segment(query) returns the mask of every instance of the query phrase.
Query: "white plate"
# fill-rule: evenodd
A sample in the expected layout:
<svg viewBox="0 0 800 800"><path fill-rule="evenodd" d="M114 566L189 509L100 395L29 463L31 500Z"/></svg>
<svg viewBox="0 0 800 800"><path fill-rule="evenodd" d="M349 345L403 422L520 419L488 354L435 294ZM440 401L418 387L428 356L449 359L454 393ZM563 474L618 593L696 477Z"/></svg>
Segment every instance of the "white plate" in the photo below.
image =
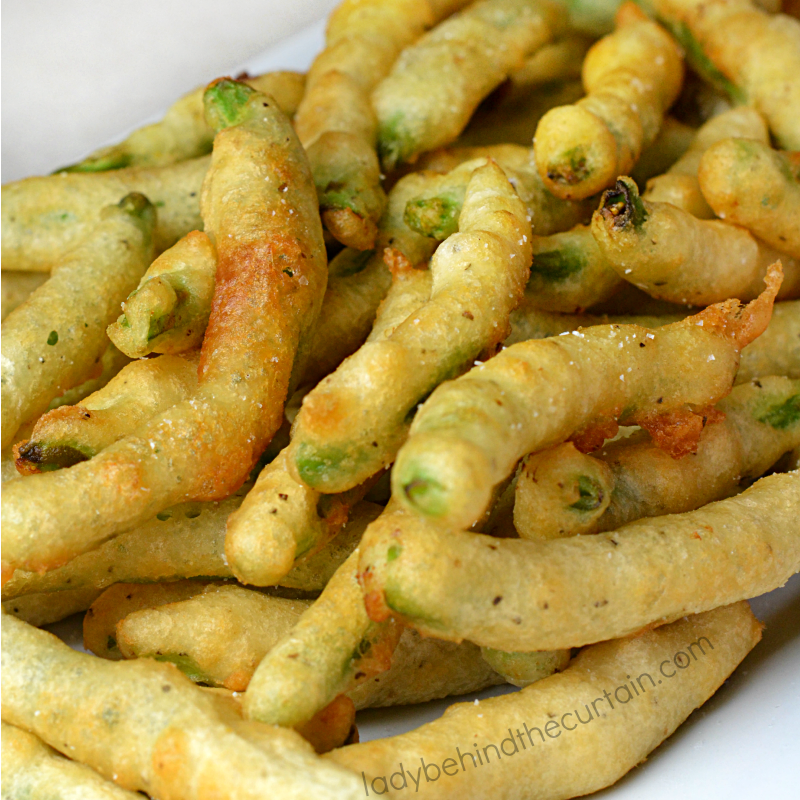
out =
<svg viewBox="0 0 800 800"><path fill-rule="evenodd" d="M599 794L619 800L645 797L649 800L672 800L679 798L724 798L728 800L751 800L755 797L787 798L797 796L800 774L800 574L783 588L751 602L758 617L767 624L762 641L716 695L643 763L613 787ZM316 23L229 71L234 74L244 68L253 74L280 68L306 69L323 42L323 22ZM357 720L362 741L402 733L440 716L452 699L408 707L360 712ZM68 642L80 650L80 631L74 619L51 627ZM512 690L508 686L459 699L470 700Z"/></svg>

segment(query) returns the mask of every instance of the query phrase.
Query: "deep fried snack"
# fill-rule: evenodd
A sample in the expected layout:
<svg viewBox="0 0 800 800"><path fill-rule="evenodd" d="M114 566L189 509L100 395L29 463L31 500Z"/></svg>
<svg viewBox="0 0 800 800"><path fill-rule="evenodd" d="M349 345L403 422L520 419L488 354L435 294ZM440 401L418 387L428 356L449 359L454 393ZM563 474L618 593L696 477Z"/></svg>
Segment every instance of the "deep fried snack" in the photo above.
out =
<svg viewBox="0 0 800 800"><path fill-rule="evenodd" d="M676 455L692 452L709 407L729 393L738 367L739 351L767 327L780 272L774 269L760 298L744 308L736 300L710 307L699 314L656 330L616 325L599 326L548 339L517 343L458 379L439 386L416 414L408 441L399 452L392 476L393 497L418 513L452 527L467 528L485 513L493 488L509 475L521 456L594 431L601 434L595 445L602 444L605 429L614 434L614 421L624 425L638 424L661 435L660 444Z"/></svg>
<svg viewBox="0 0 800 800"><path fill-rule="evenodd" d="M21 800L27 798L38 800L54 797L79 797L85 800L140 800L140 795L125 790L106 780L91 768L63 757L31 733L2 722L2 755L3 797L9 800Z"/></svg>
<svg viewBox="0 0 800 800"><path fill-rule="evenodd" d="M480 652L485 661L508 682L521 688L529 685L564 669L570 661L570 649L552 651L510 652L483 647Z"/></svg>
<svg viewBox="0 0 800 800"><path fill-rule="evenodd" d="M665 113L678 96L683 78L683 65L680 52L674 40L656 23L650 20L633 3L624 3L617 14L617 29L592 47L583 64L583 82L588 96L573 105L555 109L545 115L537 127L534 143L535 158L542 181L552 193L561 198L586 198L609 186L619 174L628 174L644 148L656 138Z"/></svg>
<svg viewBox="0 0 800 800"><path fill-rule="evenodd" d="M376 151L377 120L370 101L370 92L388 72L401 50L419 37L426 29L463 4L466 0L369 0L360 2L345 0L333 13L328 22L325 47L309 69L306 92L299 106L295 122L298 135L307 151L319 198L322 218L327 229L342 243L358 250L368 250L374 246L378 222L386 201L381 184L380 167Z"/></svg>
<svg viewBox="0 0 800 800"><path fill-rule="evenodd" d="M696 129L672 116L666 116L655 139L648 147L644 148L631 173L638 185L644 185L648 180L665 172L686 153L692 142L696 133Z"/></svg>
<svg viewBox="0 0 800 800"><path fill-rule="evenodd" d="M116 638L116 626L119 621L141 609L147 609L187 599L201 593L209 585L208 581L196 580L186 580L164 583L139 584L118 583L105 590L90 606L83 620L83 647L98 656L111 660L121 660L123 656L118 646ZM156 660L171 660L160 658L156 656Z"/></svg>
<svg viewBox="0 0 800 800"><path fill-rule="evenodd" d="M129 436L107 448L88 462L9 484L3 495L3 575L7 578L14 569L50 570L179 501L221 499L240 487L283 420L283 410L295 362L309 344L324 292L327 273L325 251L314 188L305 156L287 118L272 100L237 82L222 78L205 91L209 117L219 129L202 197L206 230L217 248L218 266L212 310L201 353L198 390L192 398L172 407Z"/></svg>
<svg viewBox="0 0 800 800"><path fill-rule="evenodd" d="M86 241L57 265L49 281L41 286L2 323L2 447L9 445L20 426L42 413L54 398L91 377L96 365L107 346L105 327L113 318L119 303L139 279L152 259L155 209L143 195L131 194L101 212L97 225Z"/></svg>
<svg viewBox="0 0 800 800"><path fill-rule="evenodd" d="M0 319L4 320L10 313L28 299L33 292L47 280L49 276L45 273L16 272L3 270L1 274L2 296L2 311L0 315Z"/></svg>
<svg viewBox="0 0 800 800"><path fill-rule="evenodd" d="M383 620L390 614L426 634L457 641L465 638L477 644L505 650L552 650L628 635L643 628L768 592L784 584L800 567L800 522L797 511L800 495L800 472L766 476L741 494L690 512L635 521L613 532L540 541L504 539L440 529L413 515L392 530L370 528L362 541L360 566L371 618Z"/></svg>
<svg viewBox="0 0 800 800"><path fill-rule="evenodd" d="M108 336L118 348L132 358L141 358L151 353L180 353L200 346L209 318L215 282L216 256L213 245L206 234L195 231L183 238L153 262L135 289L122 304L123 314L108 327Z"/></svg>
<svg viewBox="0 0 800 800"><path fill-rule="evenodd" d="M126 366L130 363L131 359L116 348L113 344L109 343L99 360L97 366L98 374L75 387L69 389L61 395L53 399L48 406L51 411L64 405L73 405L79 403L88 396L100 390Z"/></svg>
<svg viewBox="0 0 800 800"><path fill-rule="evenodd" d="M347 521L352 507L362 500L377 478L371 479L342 493L324 496L295 479L289 467L289 451L285 448L275 460L264 468L240 507L228 518L225 547L226 557L234 574L241 582L261 586L275 585L291 570L298 559L315 554L340 531Z"/></svg>
<svg viewBox="0 0 800 800"><path fill-rule="evenodd" d="M5 270L49 271L87 237L96 225L101 209L132 192L144 194L158 209L154 238L156 252L162 252L188 233L204 227L200 213L200 195L202 183L210 162L208 156L168 166L150 169L134 168L96 174L61 174L43 177L34 177L4 185L2 189L2 263Z"/></svg>
<svg viewBox="0 0 800 800"><path fill-rule="evenodd" d="M205 155L212 150L214 131L205 119L203 104L204 85L182 97L170 107L161 121L136 130L121 143L101 148L75 164L64 168L58 172L101 172L129 167L158 167ZM258 91L272 96L287 116L294 115L303 95L306 77L301 73L288 71L277 71L254 77L243 76L239 79Z"/></svg>
<svg viewBox="0 0 800 800"><path fill-rule="evenodd" d="M800 152L782 152L771 149L768 140L754 141L750 138L732 138L717 143L706 152L699 167L700 186L706 199L719 217L745 227L777 250L800 260Z"/></svg>
<svg viewBox="0 0 800 800"><path fill-rule="evenodd" d="M357 778L345 770L318 760L311 747L295 732L246 722L237 717L232 704L196 687L172 665L146 660L111 662L74 651L52 635L4 614L2 620L3 719L28 730L126 789L139 790L166 800L199 800L212 794L222 800L248 800L258 798L358 798L360 790Z"/></svg>
<svg viewBox="0 0 800 800"><path fill-rule="evenodd" d="M372 792L402 799L416 783L425 797L475 799L524 796L528 800L555 800L588 794L610 785L639 763L715 692L761 637L761 626L745 602L682 620L636 637L598 644L581 652L566 670L521 691L474 703L461 703L450 707L444 716L409 733L345 747L326 757L360 773Z"/></svg>
<svg viewBox="0 0 800 800"><path fill-rule="evenodd" d="M757 239L745 229L720 220L702 220L670 203L649 202L641 197L635 184L630 178L621 177L613 188L604 193L600 207L593 216L591 228L598 245L613 269L622 277L656 298L686 305L707 305L733 296L746 302L759 294L768 267L779 261L783 269L784 279L778 294L778 299L800 297L800 261L777 251Z"/></svg>
<svg viewBox="0 0 800 800"><path fill-rule="evenodd" d="M581 64L591 44L591 40L586 36L570 33L558 40L545 45L526 60L523 67L509 76L509 97L504 99L513 100L514 96L528 95L531 89L540 89L548 84L581 77Z"/></svg>
<svg viewBox="0 0 800 800"><path fill-rule="evenodd" d="M698 179L698 170L705 151L717 142L732 136L743 136L769 143L769 133L763 117L754 109L747 107L738 107L722 113L705 123L697 132L686 152L668 170L648 181L643 197L650 202L668 202L701 219L714 219L715 213L703 197Z"/></svg>
<svg viewBox="0 0 800 800"><path fill-rule="evenodd" d="M441 155L442 164L435 164L430 168L437 168L448 174L429 178L423 191L406 204L404 218L408 227L420 234L442 241L457 231L467 185L474 171L491 158L501 167L526 207L534 232L542 236L566 230L589 218L596 205L596 201L565 201L554 197L544 186L532 161L530 148L514 145L499 145L486 147L455 148Z"/></svg>
<svg viewBox="0 0 800 800"><path fill-rule="evenodd" d="M800 381L772 375L735 387L729 396L718 403L717 409L725 414L725 419L704 429L695 456L676 460L658 448L644 431L610 443L593 455L581 454L571 442L527 456L518 477L514 509L514 524L522 539L545 539L609 531L641 518L686 512L737 493L743 482L759 477L785 453L800 445Z"/></svg>
<svg viewBox="0 0 800 800"><path fill-rule="evenodd" d="M316 753L322 754L344 745L359 742L358 731L356 725L356 710L351 699L345 695L339 695L327 706L319 712L310 720L295 727L296 731L313 746Z"/></svg>
<svg viewBox="0 0 800 800"><path fill-rule="evenodd" d="M30 438L15 445L17 469L24 475L63 468L89 459L115 442L134 433L143 423L193 394L197 387L198 352L183 356L168 355L129 363L103 388L87 397L77 405L64 405L45 414L36 422Z"/></svg>
<svg viewBox="0 0 800 800"><path fill-rule="evenodd" d="M374 90L373 102L378 119L378 152L384 169L391 169L423 152L451 143L465 127L480 101L510 74L523 66L527 56L565 30L566 17L564 8L547 0L481 0L460 13L443 22L404 50L389 73Z"/></svg>
<svg viewBox="0 0 800 800"><path fill-rule="evenodd" d="M76 613L86 611L103 590L90 587L76 589L70 589L62 591L29 594L1 602L3 612L10 614L32 625L39 627L57 622Z"/></svg>
<svg viewBox="0 0 800 800"><path fill-rule="evenodd" d="M642 0L642 5L653 11L659 20L670 29L682 46L689 62L703 77L724 91L738 104L749 104L763 114L781 147L792 150L800 149L800 85L794 76L800 73L800 22L783 14L770 15L746 0Z"/></svg>
<svg viewBox="0 0 800 800"><path fill-rule="evenodd" d="M115 618L116 632L112 629L117 658L149 657L173 663L193 680L238 691L245 691L257 666L270 649L286 635L312 603L308 600L291 600L272 596L233 585L213 585L201 586L189 597L160 600L156 598ZM88 622L84 621L84 635L85 641ZM104 595L117 590L115 585Z"/></svg>
<svg viewBox="0 0 800 800"><path fill-rule="evenodd" d="M438 383L463 371L483 352L492 353L508 332L508 315L521 298L530 265L530 224L523 204L497 164L490 162L474 171L468 185L459 222L459 231L437 250L430 263L432 282L430 300L407 318L382 340L370 341L306 396L296 419L289 451L290 467L298 479L321 492L339 492L352 488L391 463L405 437L414 408Z"/></svg>
<svg viewBox="0 0 800 800"><path fill-rule="evenodd" d="M291 631L266 654L253 675L245 695L244 708L248 718L285 726L295 726L308 720L340 694L360 682L389 669L402 628L389 620L378 623L372 622L367 615L357 573L359 554L357 548L336 572L320 596L303 615Z"/></svg>

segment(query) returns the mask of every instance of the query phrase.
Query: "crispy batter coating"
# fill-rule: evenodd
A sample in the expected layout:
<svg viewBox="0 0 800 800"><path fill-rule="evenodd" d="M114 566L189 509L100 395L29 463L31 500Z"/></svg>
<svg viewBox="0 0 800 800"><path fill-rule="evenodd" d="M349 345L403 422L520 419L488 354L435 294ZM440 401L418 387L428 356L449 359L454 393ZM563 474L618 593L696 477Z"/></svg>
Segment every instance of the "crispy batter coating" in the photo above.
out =
<svg viewBox="0 0 800 800"><path fill-rule="evenodd" d="M604 193L600 208L594 214L591 227L595 240L610 265L619 275L656 298L689 305L708 305L732 297L747 301L758 295L768 268L777 261L782 265L784 278L777 297L788 299L800 296L800 261L775 250L742 228L721 220L700 219L670 203L649 202L640 196L636 185L630 178L621 177L613 188Z"/></svg>
<svg viewBox="0 0 800 800"><path fill-rule="evenodd" d="M197 370L199 351L181 356L167 356L130 362L104 387L88 396L77 405L64 405L45 414L37 421L29 438L15 445L17 470L26 475L63 468L90 459L106 447L133 433L151 418L192 395L197 387Z"/></svg>
<svg viewBox="0 0 800 800"><path fill-rule="evenodd" d="M565 9L547 0L481 0L460 13L443 22L403 51L390 72L378 85L373 94L373 102L378 120L378 151L384 169L391 169L423 152L451 143L466 126L478 103L510 74L523 66L527 56L550 41L566 28Z"/></svg>
<svg viewBox="0 0 800 800"><path fill-rule="evenodd" d="M544 340L517 343L455 381L440 386L416 414L409 439L399 453L392 475L393 497L416 512L452 527L467 528L486 510L493 487L509 475L522 456L610 424L642 424L652 431L658 419L701 420L707 408L729 393L736 373L741 349L767 327L780 273L771 271L768 287L758 300L745 307L734 301L714 306L686 320L654 330L616 325L599 326Z"/></svg>
<svg viewBox="0 0 800 800"><path fill-rule="evenodd" d="M314 189L305 155L288 121L274 101L237 82L222 79L205 91L209 117L219 130L203 192L204 220L219 257L212 310L201 353L198 390L192 398L176 405L85 463L11 484L3 496L3 573L6 579L15 568L47 571L180 501L224 498L241 485L283 420L283 409L298 353L307 349L324 292L327 273L324 244Z"/></svg>
<svg viewBox="0 0 800 800"><path fill-rule="evenodd" d="M47 280L49 276L45 273L18 272L3 270L0 274L2 289L2 311L0 318L3 320L15 309L27 300L29 296Z"/></svg>
<svg viewBox="0 0 800 800"><path fill-rule="evenodd" d="M696 128L678 120L672 116L666 116L655 139L648 147L644 148L638 160L631 173L638 185L643 185L649 180L664 173L687 152L696 133Z"/></svg>
<svg viewBox="0 0 800 800"><path fill-rule="evenodd" d="M800 149L800 85L795 77L800 71L800 21L784 14L768 14L747 0L643 0L643 6L651 10L673 33L684 49L688 61L702 76L723 90L737 103L751 105L764 115L781 147L793 150Z"/></svg>
<svg viewBox="0 0 800 800"><path fill-rule="evenodd" d="M373 792L380 793L386 787L389 797L404 798L419 784L420 796L434 798L495 799L557 800L591 793L615 782L639 763L715 692L761 637L761 626L745 602L682 620L636 637L598 644L581 652L564 672L539 682L522 691L474 703L461 703L450 707L444 716L409 733L345 747L326 757L364 775ZM400 761L404 771L396 777ZM658 676L659 664L665 677Z"/></svg>
<svg viewBox="0 0 800 800"><path fill-rule="evenodd" d="M65 405L73 405L79 403L88 396L101 389L125 367L132 360L116 348L113 344L110 343L100 358L97 367L97 374L51 401L49 407L50 411Z"/></svg>
<svg viewBox="0 0 800 800"><path fill-rule="evenodd" d="M337 571L319 597L302 616L290 632L266 654L253 675L245 695L244 708L248 718L285 726L294 726L305 722L344 691L374 675L388 670L402 629L391 620L375 623L368 618L357 576L359 554L357 548Z"/></svg>
<svg viewBox="0 0 800 800"><path fill-rule="evenodd" d="M6 721L28 730L123 787L168 800L197 800L211 796L224 800L252 800L265 797L293 799L302 796L343 800L360 796L358 777L317 759L311 747L297 733L241 720L231 702L197 688L173 666L148 660L112 662L76 652L53 636L3 613L2 622L3 717Z"/></svg>
<svg viewBox="0 0 800 800"><path fill-rule="evenodd" d="M484 646L481 650L483 659L510 683L522 688L562 670L566 667L570 660L570 649L551 651L511 652L498 650Z"/></svg>
<svg viewBox="0 0 800 800"><path fill-rule="evenodd" d="M295 423L289 453L291 469L306 484L325 493L350 489L391 463L408 430L414 408L438 383L463 371L482 353L492 353L508 332L508 316L521 297L530 264L530 228L525 208L500 168L492 161L474 171L467 188L458 231L435 252L430 264L432 279L430 300L404 320L387 337L369 342L306 396Z"/></svg>
<svg viewBox="0 0 800 800"><path fill-rule="evenodd" d="M39 627L57 622L76 613L86 611L103 590L90 587L75 589L69 589L62 591L27 594L11 600L2 601L3 612L10 614L32 625Z"/></svg>
<svg viewBox="0 0 800 800"><path fill-rule="evenodd" d="M158 209L154 240L156 253L162 252L193 230L202 229L203 221L200 215L200 195L202 183L210 163L208 156L158 168L132 168L97 174L60 174L43 177L34 177L4 185L2 189L2 261L4 270L49 271L87 238L96 224L100 210L132 192L144 194Z"/></svg>
<svg viewBox="0 0 800 800"><path fill-rule="evenodd" d="M390 614L423 633L456 641L466 638L480 645L506 650L547 650L581 645L633 633L645 627L762 594L783 585L800 567L800 522L796 514L800 495L800 472L766 476L741 494L686 513L640 520L610 533L545 540L503 539L434 527L412 513L392 529L371 527L361 542L359 566L370 616L379 620Z"/></svg>
<svg viewBox="0 0 800 800"><path fill-rule="evenodd" d="M680 52L672 37L656 23L650 20L632 3L623 3L617 15L617 29L591 48L583 64L583 82L588 96L573 105L554 109L544 116L537 127L534 143L535 156L541 178L551 192L561 198L585 198L609 186L619 174L628 174L644 148L656 138L666 112L678 96L683 78L683 65Z"/></svg>
<svg viewBox="0 0 800 800"><path fill-rule="evenodd" d="M107 346L105 328L113 318L119 303L137 282L152 259L155 209L143 195L130 194L117 204L103 209L89 238L56 266L52 276L4 321L2 327L2 447L10 444L21 425L41 414L56 396L94 376L96 366Z"/></svg>
<svg viewBox="0 0 800 800"><path fill-rule="evenodd" d="M763 117L755 110L746 106L732 109L713 117L700 128L685 153L666 171L648 181L643 197L650 202L667 202L679 207L696 217L703 219L714 219L715 213L703 197L698 177L698 171L705 152L718 142L733 136L739 136L756 139L768 145L769 133Z"/></svg>
<svg viewBox="0 0 800 800"><path fill-rule="evenodd" d="M641 518L686 512L737 493L745 483L762 475L785 453L800 445L800 381L771 375L736 387L716 407L726 418L704 429L696 455L677 460L664 453L644 431L607 444L591 456L578 452L572 442L533 454L525 458L516 486L514 524L522 539L547 539L609 531Z"/></svg>
<svg viewBox="0 0 800 800"><path fill-rule="evenodd" d="M11 800L26 798L33 800L45 800L58 797L79 797L85 800L139 800L140 796L119 787L101 777L98 773L86 766L63 757L31 733L2 722L2 753L3 795Z"/></svg>
<svg viewBox="0 0 800 800"><path fill-rule="evenodd" d="M767 138L757 141L751 138L733 138L717 143L703 157L699 170L700 186L704 195L718 216L728 221L745 227L777 250L800 260L800 152L782 152L771 149Z"/></svg>
<svg viewBox="0 0 800 800"><path fill-rule="evenodd" d="M201 86L181 98L170 107L161 121L136 130L121 143L99 149L76 164L66 167L58 172L101 172L128 167L159 167L211 153L215 130L205 121L203 99L205 86ZM242 76L241 80L258 91L272 96L288 117L294 114L302 98L305 84L305 76L299 72L277 71L254 77Z"/></svg>
<svg viewBox="0 0 800 800"><path fill-rule="evenodd" d="M108 336L118 348L132 358L142 358L151 353L180 353L200 346L209 318L215 283L216 255L213 245L206 234L195 231L183 238L153 262L135 289L122 304L123 314L108 327Z"/></svg>

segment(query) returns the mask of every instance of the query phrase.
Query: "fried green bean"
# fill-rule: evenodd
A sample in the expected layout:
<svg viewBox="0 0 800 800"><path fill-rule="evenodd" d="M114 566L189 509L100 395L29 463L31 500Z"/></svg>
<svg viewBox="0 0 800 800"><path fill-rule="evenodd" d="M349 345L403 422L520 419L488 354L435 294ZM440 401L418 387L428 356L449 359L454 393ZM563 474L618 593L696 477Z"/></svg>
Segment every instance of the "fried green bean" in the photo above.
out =
<svg viewBox="0 0 800 800"><path fill-rule="evenodd" d="M480 649L483 658L491 667L505 678L507 682L522 688L562 670L566 667L570 659L570 650L519 652L510 652L484 647Z"/></svg>
<svg viewBox="0 0 800 800"><path fill-rule="evenodd" d="M209 318L215 282L216 258L213 245L206 234L194 230L153 262L135 289L122 304L123 314L108 327L108 336L121 351L132 358L141 358L151 353L177 354L200 346Z"/></svg>
<svg viewBox="0 0 800 800"><path fill-rule="evenodd" d="M492 159L501 167L524 203L534 232L542 236L566 230L581 222L586 221L596 206L596 201L565 201L554 197L544 186L532 161L530 148L514 145L452 149L446 155L446 174L429 180L423 191L406 204L404 218L408 227L420 234L442 241L456 232L468 182L475 169Z"/></svg>
<svg viewBox="0 0 800 800"><path fill-rule="evenodd" d="M79 797L85 800L139 800L140 796L120 788L101 777L98 773L86 766L63 757L31 733L2 722L2 751L3 797L9 800L21 800L26 797L32 800L58 800L69 797Z"/></svg>
<svg viewBox="0 0 800 800"><path fill-rule="evenodd" d="M563 38L545 45L526 60L522 68L509 76L511 100L518 94L526 95L534 88L538 89L550 83L576 78L580 78L582 62L591 44L591 40L583 35L568 34Z"/></svg>
<svg viewBox="0 0 800 800"><path fill-rule="evenodd" d="M336 535L347 522L352 508L362 499L375 481L369 480L345 492L333 495L323 495L295 479L289 468L289 452L285 448L273 462L265 467L240 507L228 518L225 548L226 556L233 572L241 582L261 586L274 585L289 573L298 559L315 554Z"/></svg>
<svg viewBox="0 0 800 800"><path fill-rule="evenodd" d="M800 147L800 86L792 76L800 73L800 21L783 14L768 14L746 0L642 0L642 5L652 11L661 22L668 27L682 46L692 67L710 82L727 93L735 103L752 105L766 118L781 147L797 151Z"/></svg>
<svg viewBox="0 0 800 800"><path fill-rule="evenodd" d="M391 169L423 152L452 142L466 126L478 103L511 73L522 67L527 56L546 44L565 29L565 8L548 0L482 0L440 24L403 51L390 72L374 89L373 102L378 120L378 152L384 169Z"/></svg>
<svg viewBox="0 0 800 800"><path fill-rule="evenodd" d="M306 158L289 122L272 99L236 82L224 79L206 89L207 115L217 128L212 163L202 192L206 231L217 248L218 264L212 312L202 345L198 391L90 460L71 467L10 483L3 495L3 574L6 579L14 569L50 570L182 500L223 499L242 484L280 425L295 363L308 346L323 297L327 274L325 252L315 193Z"/></svg>
<svg viewBox="0 0 800 800"><path fill-rule="evenodd" d="M800 152L789 153L772 150L767 139L753 142L752 138L733 138L719 142L704 154L699 170L700 186L706 199L719 217L746 228L775 249L800 260Z"/></svg>
<svg viewBox="0 0 800 800"><path fill-rule="evenodd" d="M408 797L416 784L429 799L460 797L464 800L525 796L526 800L553 800L586 795L610 785L641 762L697 708L709 699L761 638L761 626L745 602L682 620L636 637L602 643L582 651L563 672L517 692L472 703L460 703L450 707L441 718L408 733L348 746L326 756L362 775L374 793L396 798ZM398 776L405 780L397 792Z"/></svg>
<svg viewBox="0 0 800 800"><path fill-rule="evenodd" d="M2 311L0 315L0 319L4 320L11 312L27 300L29 296L47 280L49 276L45 273L16 272L4 270L0 273L2 289Z"/></svg>
<svg viewBox="0 0 800 800"><path fill-rule="evenodd" d="M308 720L340 694L357 683L388 669L402 629L390 620L378 623L372 622L367 615L357 576L359 554L357 548L336 572L320 596L302 616L290 632L268 651L252 676L244 700L245 713L248 718L285 726L295 726Z"/></svg>
<svg viewBox="0 0 800 800"><path fill-rule="evenodd" d="M87 238L97 223L101 209L132 192L144 194L158 209L154 238L156 252L162 252L192 230L202 229L203 223L200 213L200 195L202 183L209 166L209 157L202 157L170 166L150 169L134 168L96 174L64 174L26 179L2 186L2 259L4 270L49 271Z"/></svg>
<svg viewBox="0 0 800 800"><path fill-rule="evenodd" d="M534 143L535 158L542 181L552 193L561 198L586 198L611 185L618 175L629 173L644 148L655 140L666 112L678 96L683 78L683 65L680 51L671 36L632 3L624 3L618 12L616 30L591 47L583 66L583 83L588 96L573 105L554 109L544 116L537 127Z"/></svg>
<svg viewBox="0 0 800 800"><path fill-rule="evenodd" d="M116 635L116 624L129 615L138 611L185 600L203 592L210 583L200 580L184 580L164 583L138 584L118 583L108 588L92 603L83 619L83 645L85 649L100 657L112 660L121 660L123 656L118 646ZM212 584L213 588L219 584Z"/></svg>
<svg viewBox="0 0 800 800"><path fill-rule="evenodd" d="M129 167L159 167L211 153L214 131L205 120L203 104L204 85L182 97L170 107L161 121L136 130L121 143L101 148L75 164L58 171L92 173ZM244 76L240 79L258 91L271 95L286 115L291 116L295 113L303 95L306 76L298 72L280 71L253 77Z"/></svg>
<svg viewBox="0 0 800 800"><path fill-rule="evenodd" d="M156 211L143 195L131 194L101 212L97 226L85 242L57 265L51 277L2 323L2 447L10 444L19 427L43 412L54 398L91 377L96 365L107 346L105 328L112 319L119 303L139 279L152 259L152 239Z"/></svg>
<svg viewBox="0 0 800 800"><path fill-rule="evenodd" d="M81 588L54 592L34 593L3 601L2 606L3 612L10 614L32 625L39 627L57 622L76 613L86 611L103 590L90 587Z"/></svg>
<svg viewBox="0 0 800 800"><path fill-rule="evenodd" d="M610 531L641 518L686 512L737 493L743 484L762 475L785 453L800 445L800 381L772 375L735 387L729 396L716 405L726 418L703 429L696 455L678 460L670 459L644 431L610 443L592 455L579 453L571 442L525 457L517 483L514 510L515 527L523 539L545 539Z"/></svg>
<svg viewBox="0 0 800 800"><path fill-rule="evenodd" d="M800 567L800 523L796 514L800 497L800 472L766 476L741 494L686 513L640 520L608 533L546 540L502 539L440 528L411 513L392 528L372 526L361 541L359 568L371 619L379 621L391 616L427 635L458 641L465 638L479 645L505 650L553 650L629 635L648 625L659 624L768 592L784 584Z"/></svg>
<svg viewBox="0 0 800 800"><path fill-rule="evenodd" d="M765 292L745 308L735 300L707 308L699 314L653 331L635 326L599 326L548 339L517 343L458 379L439 386L415 416L409 439L399 453L392 475L393 497L418 513L452 527L467 528L483 515L494 487L509 475L520 457L575 436L586 439L615 425L639 424L658 437L659 444L676 456L692 451L703 425L703 411L729 393L738 367L740 350L766 329L780 278L778 270L771 270Z"/></svg>
<svg viewBox="0 0 800 800"><path fill-rule="evenodd" d="M618 275L656 298L686 305L706 305L734 297L747 301L758 295L767 270L771 264L780 261L784 276L777 298L786 299L800 296L800 261L777 251L757 239L746 230L723 221L700 219L670 203L650 202L640 196L636 185L630 178L621 177L613 188L604 193L600 207L593 215L591 229L599 248Z"/></svg>
<svg viewBox="0 0 800 800"><path fill-rule="evenodd" d="M652 178L664 173L687 152L696 133L696 129L678 120L672 116L666 116L655 140L647 147L643 149L641 155L632 169L631 174L638 185L643 185Z"/></svg>
<svg viewBox="0 0 800 800"><path fill-rule="evenodd" d="M126 366L130 363L131 359L116 348L113 344L109 343L106 349L100 358L96 368L99 374L70 389L52 400L49 405L49 410L53 410L64 405L73 405L79 403L87 397L103 388Z"/></svg>
<svg viewBox="0 0 800 800"><path fill-rule="evenodd" d="M716 116L701 126L686 152L668 170L648 181L643 197L650 202L668 202L701 219L714 219L715 213L703 197L698 177L698 172L704 153L717 142L732 136L743 136L769 143L769 133L763 117L756 111L748 107L741 107L732 109Z"/></svg>
<svg viewBox="0 0 800 800"><path fill-rule="evenodd" d="M508 315L521 298L530 263L530 228L525 207L499 167L491 161L475 171L469 181L459 222L459 231L437 250L431 261L432 286L430 300L382 340L369 342L308 394L295 421L289 453L290 467L298 479L321 492L339 492L352 488L391 463L408 430L413 409L438 383L463 371L483 352L492 353L508 332Z"/></svg>
<svg viewBox="0 0 800 800"><path fill-rule="evenodd" d="M63 468L89 459L115 442L134 433L142 424L190 396L196 390L199 352L182 356L167 356L130 362L103 388L87 397L77 405L64 405L45 414L37 420L30 438L15 444L17 468L26 475Z"/></svg>
<svg viewBox="0 0 800 800"><path fill-rule="evenodd" d="M112 662L76 652L53 636L3 613L2 622L3 720L28 730L72 758L91 767L121 787L169 800L198 800L212 793L221 800L307 797L356 800L361 790L356 775L318 759L310 746L297 733L243 721L236 714L234 705L196 687L173 666L146 659Z"/></svg>

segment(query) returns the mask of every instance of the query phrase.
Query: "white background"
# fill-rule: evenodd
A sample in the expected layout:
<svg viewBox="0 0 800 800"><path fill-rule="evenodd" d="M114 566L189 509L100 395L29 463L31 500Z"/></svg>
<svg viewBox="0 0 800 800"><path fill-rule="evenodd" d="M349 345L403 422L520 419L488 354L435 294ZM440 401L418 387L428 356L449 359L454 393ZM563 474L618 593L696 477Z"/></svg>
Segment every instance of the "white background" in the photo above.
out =
<svg viewBox="0 0 800 800"><path fill-rule="evenodd" d="M256 55L326 15L336 0L233 0L218 2L87 0L75 2L5 0L2 23L2 181L43 173L72 162L164 110L179 95L222 74L229 74ZM676 797L735 800L766 796L797 797L800 761L800 576L796 576L787 587L753 603L758 614L768 625L762 642L717 695L640 767L602 796L672 800ZM362 739L406 730L441 714L446 701L411 709L366 712L359 717ZM277 56L256 59L253 68L305 67L321 37L319 25L314 33L278 47Z"/></svg>

